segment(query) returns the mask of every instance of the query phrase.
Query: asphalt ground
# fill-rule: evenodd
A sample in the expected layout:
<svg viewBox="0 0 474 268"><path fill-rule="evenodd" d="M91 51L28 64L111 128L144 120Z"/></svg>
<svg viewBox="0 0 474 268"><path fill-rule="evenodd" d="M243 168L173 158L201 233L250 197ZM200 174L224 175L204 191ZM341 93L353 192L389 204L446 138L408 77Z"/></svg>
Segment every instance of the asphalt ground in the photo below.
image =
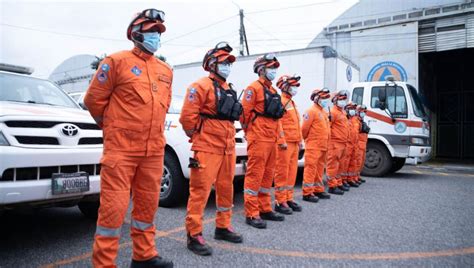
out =
<svg viewBox="0 0 474 268"><path fill-rule="evenodd" d="M236 189L233 225L237 231L244 234L244 244L232 244L213 240L215 209L212 195L206 210L204 236L214 249L212 257L198 257L186 249L185 240L186 236L183 224L186 210L184 205L172 209L160 208L156 217L158 231L156 241L160 254L173 260L176 267L375 267L395 266L438 267L474 267L474 172L458 170L442 172L434 168L420 166L404 168L396 174L382 178L366 178L367 182L359 188L353 188L343 196L332 196L330 200L321 200L317 204L302 202L300 187L296 199L303 207L303 211L286 217L285 222L268 222L268 228L264 230L255 229L245 224L243 212L243 197L241 189ZM95 226L95 221L84 218L77 208L56 208L48 209L10 212L0 217L0 267L89 267ZM131 241L129 235L130 221L128 216L122 230L121 246L117 263L119 267L128 267L131 256Z"/></svg>

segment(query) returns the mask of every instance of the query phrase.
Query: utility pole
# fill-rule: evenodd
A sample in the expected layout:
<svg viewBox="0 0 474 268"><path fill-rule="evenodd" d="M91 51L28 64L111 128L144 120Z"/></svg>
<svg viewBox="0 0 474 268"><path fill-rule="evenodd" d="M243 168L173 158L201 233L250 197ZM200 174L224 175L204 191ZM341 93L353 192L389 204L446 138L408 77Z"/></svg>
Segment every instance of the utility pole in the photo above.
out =
<svg viewBox="0 0 474 268"><path fill-rule="evenodd" d="M240 37L240 44L239 48L240 54L242 57L244 54L244 43L245 41L246 52L247 50L247 55L249 55L248 41L247 40L244 23L243 18L244 20L244 14L243 9L241 9L239 10L240 22L240 31L239 29Z"/></svg>

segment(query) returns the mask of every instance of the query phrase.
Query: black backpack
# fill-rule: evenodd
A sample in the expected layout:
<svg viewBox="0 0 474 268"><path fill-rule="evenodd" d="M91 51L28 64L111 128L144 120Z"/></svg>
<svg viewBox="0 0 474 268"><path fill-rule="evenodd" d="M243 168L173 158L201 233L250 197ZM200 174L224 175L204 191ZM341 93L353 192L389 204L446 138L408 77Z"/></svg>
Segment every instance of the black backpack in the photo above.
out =
<svg viewBox="0 0 474 268"><path fill-rule="evenodd" d="M213 79L214 90L216 102L216 114L201 114L201 116L212 119L224 120L235 121L239 120L241 113L242 115L243 109L242 105L239 101L236 91L232 89L232 84L229 83L230 89L226 90L219 86L219 84Z"/></svg>

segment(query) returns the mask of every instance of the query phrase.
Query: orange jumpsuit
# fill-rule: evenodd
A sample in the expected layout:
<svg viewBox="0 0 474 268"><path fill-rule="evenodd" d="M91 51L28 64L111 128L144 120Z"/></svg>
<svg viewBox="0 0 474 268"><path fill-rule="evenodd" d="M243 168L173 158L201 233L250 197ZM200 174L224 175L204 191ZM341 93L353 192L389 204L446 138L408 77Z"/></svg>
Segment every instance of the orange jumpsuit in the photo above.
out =
<svg viewBox="0 0 474 268"><path fill-rule="evenodd" d="M331 135L330 124L327 111L318 104L314 104L306 112L303 117L302 134L305 141L305 160L303 180L303 196L311 195L313 193L320 193L325 191L323 180L324 169L326 164L329 140Z"/></svg>
<svg viewBox="0 0 474 268"><path fill-rule="evenodd" d="M335 105L331 108L330 114L331 122L331 136L329 144L328 153L327 176L328 174L328 186L331 188L343 185L342 184L342 173L343 171L341 163L345 154L346 150L346 146L349 134L349 125L345 110Z"/></svg>
<svg viewBox="0 0 474 268"><path fill-rule="evenodd" d="M215 115L217 112L215 90L212 78L225 90L229 90L229 85L211 73L208 77L203 77L189 86L180 117L180 122L185 130L195 130L191 140L194 157L199 163L200 167L191 168L190 179L189 197L187 206L186 227L187 232L192 236L202 233L203 226L202 221L203 215L211 190L212 185L215 184L216 200L216 228L228 228L231 224L233 201L233 183L236 159L235 152L235 129L233 121L212 119L204 115Z"/></svg>
<svg viewBox="0 0 474 268"><path fill-rule="evenodd" d="M133 260L147 260L158 255L155 246L155 233L154 218L158 205L165 144L164 129L165 118L171 99L172 70L167 64L136 48L131 51L123 51L110 55L103 60L91 83L84 100L92 116L103 129L104 143L103 156L101 160L101 182L100 205L92 259L93 265L113 267L119 246L120 230L129 205L131 192L133 205L131 228L131 235L133 242Z"/></svg>
<svg viewBox="0 0 474 268"><path fill-rule="evenodd" d="M358 144L358 153L357 168L356 173L357 171L356 180L358 181L360 177L361 172L364 167L366 155L366 150L368 138L368 133L365 133L361 132L357 135L359 135ZM362 126L362 119L359 118L360 121L359 121Z"/></svg>
<svg viewBox="0 0 474 268"><path fill-rule="evenodd" d="M296 180L298 165L299 146L302 140L300 125L300 119L298 111L295 106L295 102L291 99L291 95L284 93L281 98L283 106L285 106L286 112L281 119L281 123L287 145L287 150L279 149L277 151L277 156L275 174L275 198L277 203L281 204L288 201L293 201L294 187Z"/></svg>
<svg viewBox="0 0 474 268"><path fill-rule="evenodd" d="M244 94L243 107L243 113L241 121L248 143L247 153L248 157L247 169L244 181L244 204L246 217L258 217L260 212L264 213L272 211L271 200L271 189L273 181L276 159L277 144L284 144L285 142L281 125L280 120L256 115L255 111L259 113L264 113L264 85L273 93L278 92L272 87L272 83L263 78L259 78L247 87Z"/></svg>
<svg viewBox="0 0 474 268"><path fill-rule="evenodd" d="M347 183L351 178L351 163L355 158L355 151L358 146L358 135L360 126L359 121L355 116L348 118L349 126L349 134L346 147L346 151L343 157L342 166L342 178L343 182ZM353 170L355 167L355 163L354 161L352 168Z"/></svg>
<svg viewBox="0 0 474 268"><path fill-rule="evenodd" d="M352 150L350 158L349 163L347 174L347 180L350 181L356 182L357 180L357 174L359 170L359 135L361 127L361 123L359 117L357 116L353 116L350 120L350 121L352 125L351 131L352 141Z"/></svg>

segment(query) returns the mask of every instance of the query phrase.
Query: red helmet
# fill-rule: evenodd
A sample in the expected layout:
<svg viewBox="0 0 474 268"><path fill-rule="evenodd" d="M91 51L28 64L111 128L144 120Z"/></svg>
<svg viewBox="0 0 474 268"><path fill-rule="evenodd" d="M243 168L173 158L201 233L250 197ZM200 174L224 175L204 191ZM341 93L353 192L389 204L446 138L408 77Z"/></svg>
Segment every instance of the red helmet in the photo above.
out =
<svg viewBox="0 0 474 268"><path fill-rule="evenodd" d="M361 111L365 112L367 110L367 106L363 104L359 105L357 105L357 111L361 112Z"/></svg>
<svg viewBox="0 0 474 268"><path fill-rule="evenodd" d="M127 38L132 41L132 32L135 32L134 28L139 28L135 31L142 32L148 32L155 31L161 33L165 32L166 28L164 24L163 25L165 13L162 11L155 9L146 9L139 13L135 14L132 20L127 29Z"/></svg>
<svg viewBox="0 0 474 268"><path fill-rule="evenodd" d="M347 90L341 90L337 92L333 95L332 102L336 102L338 100L346 100L348 99L350 94L349 93Z"/></svg>
<svg viewBox="0 0 474 268"><path fill-rule="evenodd" d="M234 55L233 55L229 53L233 50L231 46L226 42L219 42L214 48L208 51L204 57L202 64L203 69L206 71L211 71L210 66L214 63L221 63L227 60L231 63L235 62L236 59Z"/></svg>
<svg viewBox="0 0 474 268"><path fill-rule="evenodd" d="M310 98L312 101L316 101L321 98L324 99L330 98L330 93L329 89L325 88L321 89L317 89L312 91Z"/></svg>
<svg viewBox="0 0 474 268"><path fill-rule="evenodd" d="M348 102L348 103L345 107L346 110L352 110L350 109L355 110L357 108L357 104L352 102Z"/></svg>
<svg viewBox="0 0 474 268"><path fill-rule="evenodd" d="M277 68L281 65L280 64L275 55L276 54L271 53L258 57L256 60L253 67L254 71L254 73L257 73L258 74L262 68Z"/></svg>
<svg viewBox="0 0 474 268"><path fill-rule="evenodd" d="M291 76L287 75L282 75L278 80L276 86L282 90L282 92L287 91L288 91L291 86L295 86L298 87L300 86L299 79L300 81L300 77L295 75Z"/></svg>

